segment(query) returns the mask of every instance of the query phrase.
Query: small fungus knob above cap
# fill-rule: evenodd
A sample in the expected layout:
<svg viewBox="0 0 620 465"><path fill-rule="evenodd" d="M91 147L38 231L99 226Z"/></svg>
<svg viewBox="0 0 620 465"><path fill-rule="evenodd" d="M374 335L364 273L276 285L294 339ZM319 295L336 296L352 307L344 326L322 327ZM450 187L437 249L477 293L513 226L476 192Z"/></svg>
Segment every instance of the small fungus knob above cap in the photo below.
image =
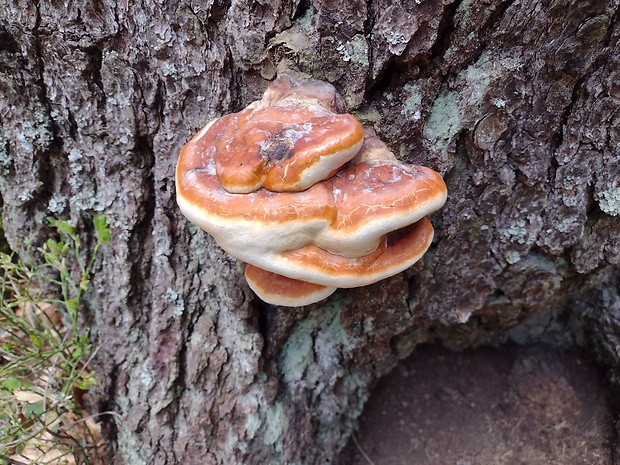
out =
<svg viewBox="0 0 620 465"><path fill-rule="evenodd" d="M289 98L299 101L303 101L307 103L316 103L330 110L335 113L345 113L347 109L344 99L336 90L334 86L327 82L314 79L301 78L292 73L286 72L279 75L277 79L272 82L266 90L261 100L262 104L271 105L276 102L283 101Z"/></svg>

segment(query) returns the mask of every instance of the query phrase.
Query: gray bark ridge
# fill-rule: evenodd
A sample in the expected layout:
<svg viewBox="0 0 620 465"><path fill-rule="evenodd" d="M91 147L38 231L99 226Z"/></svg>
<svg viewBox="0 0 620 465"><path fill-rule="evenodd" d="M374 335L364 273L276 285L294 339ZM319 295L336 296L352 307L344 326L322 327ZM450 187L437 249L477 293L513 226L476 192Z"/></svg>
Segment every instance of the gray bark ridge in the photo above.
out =
<svg viewBox="0 0 620 465"><path fill-rule="evenodd" d="M620 275L620 119L619 7L617 1L486 1L481 4L465 1L373 0L146 2L101 0L64 2L11 0L0 12L0 189L4 230L13 248L24 254L23 238L39 243L49 234L42 219L49 214L68 219L89 236L88 218L102 212L110 218L112 240L103 251L82 313L99 348L95 361L100 385L89 394L92 408L117 411L122 419L105 419L116 463L301 464L336 463L374 382L420 342L438 337L453 345L479 344L537 314L562 315L572 323L561 330L592 348L604 363L619 367ZM445 209L432 216L437 238L423 262L404 273L366 288L339 291L325 303L289 311L260 304L242 281L242 266L183 218L174 203L174 167L180 147L209 120L242 107L259 96L270 78L289 68L335 84L356 116L374 127L401 160L432 166L445 176L450 194ZM525 325L529 337L544 330L545 322Z"/></svg>

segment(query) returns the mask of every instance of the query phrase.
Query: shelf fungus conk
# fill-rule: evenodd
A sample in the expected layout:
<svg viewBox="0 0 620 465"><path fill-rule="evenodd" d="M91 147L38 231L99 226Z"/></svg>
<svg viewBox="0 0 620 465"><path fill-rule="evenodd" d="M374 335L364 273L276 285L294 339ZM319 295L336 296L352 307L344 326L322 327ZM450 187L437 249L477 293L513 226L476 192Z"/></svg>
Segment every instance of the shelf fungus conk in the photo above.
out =
<svg viewBox="0 0 620 465"><path fill-rule="evenodd" d="M213 236L220 246L230 254L247 263L245 275L249 285L262 300L275 305L298 306L310 304L326 298L337 289L365 286L401 272L419 260L431 244L434 229L426 216L443 206L446 199L446 188L441 176L429 168L401 163L371 130L365 130L352 115L344 114L344 102L332 85L320 81L299 78L285 74L271 84L260 101L254 102L241 112L224 116L210 123L190 140L181 150L176 171L177 200L183 214L192 222Z"/></svg>

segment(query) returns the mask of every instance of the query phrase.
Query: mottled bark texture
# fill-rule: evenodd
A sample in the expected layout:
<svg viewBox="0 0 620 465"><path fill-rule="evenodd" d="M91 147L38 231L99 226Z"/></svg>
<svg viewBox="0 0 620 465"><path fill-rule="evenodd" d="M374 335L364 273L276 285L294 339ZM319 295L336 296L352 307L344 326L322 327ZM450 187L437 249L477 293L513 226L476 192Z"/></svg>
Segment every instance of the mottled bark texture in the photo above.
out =
<svg viewBox="0 0 620 465"><path fill-rule="evenodd" d="M100 211L110 217L112 240L104 249L82 312L98 348L94 363L101 384L89 397L94 408L117 411L121 417L106 420L116 464L309 464L333 462L349 436L373 382L419 342L437 338L458 347L513 338L523 341L544 335L589 346L609 367L620 367L620 12L618 0L535 1L469 0L270 0L141 0L9 0L0 10L0 185L5 233L14 248L24 254L21 238L39 242L50 233L42 219L49 214L67 219L92 236L88 219ZM290 68L335 83L358 118L373 126L401 160L429 165L445 175L450 195L445 208L431 217L438 233L430 254L411 270L370 287L339 291L325 303L301 309L270 308L256 300L243 281L242 265L219 249L212 239L183 219L174 203L174 167L180 146L211 118L238 109L257 97L277 73Z"/></svg>

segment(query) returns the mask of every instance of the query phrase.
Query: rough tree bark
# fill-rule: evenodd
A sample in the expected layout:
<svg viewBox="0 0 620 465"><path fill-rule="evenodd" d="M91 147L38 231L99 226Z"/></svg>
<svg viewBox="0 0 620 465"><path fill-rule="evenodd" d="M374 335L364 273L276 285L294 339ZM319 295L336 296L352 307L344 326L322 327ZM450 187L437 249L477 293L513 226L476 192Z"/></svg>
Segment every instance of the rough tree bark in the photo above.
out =
<svg viewBox="0 0 620 465"><path fill-rule="evenodd" d="M118 411L122 419L106 419L115 464L240 463L302 464L333 463L347 440L373 383L420 342L439 339L457 347L516 338L522 341L545 336L589 346L618 376L620 364L620 14L618 0L436 0L258 0L65 0L9 0L0 11L0 188L5 232L12 246L24 255L20 239L43 240L49 233L42 220L47 214L69 219L89 236L89 217L101 211L110 217L112 238L99 260L83 314L99 349L95 361L100 385L89 397L94 409ZM372 125L402 160L429 165L445 175L450 194L446 207L432 217L437 236L429 255L411 270L367 288L339 291L325 303L298 309L271 308L256 300L242 279L242 265L219 249L210 237L188 224L175 206L173 172L179 148L207 121L255 100L279 70L299 70L336 85L357 117Z"/></svg>

